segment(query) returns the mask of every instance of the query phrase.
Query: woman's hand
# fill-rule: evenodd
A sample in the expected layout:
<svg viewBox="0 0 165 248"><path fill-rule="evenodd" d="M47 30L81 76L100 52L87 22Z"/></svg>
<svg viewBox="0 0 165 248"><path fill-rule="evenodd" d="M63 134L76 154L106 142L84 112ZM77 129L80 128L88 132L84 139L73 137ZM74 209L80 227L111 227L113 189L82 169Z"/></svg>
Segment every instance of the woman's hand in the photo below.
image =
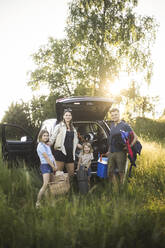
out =
<svg viewBox="0 0 165 248"><path fill-rule="evenodd" d="M77 148L82 149L83 149L83 146L81 144L77 144Z"/></svg>

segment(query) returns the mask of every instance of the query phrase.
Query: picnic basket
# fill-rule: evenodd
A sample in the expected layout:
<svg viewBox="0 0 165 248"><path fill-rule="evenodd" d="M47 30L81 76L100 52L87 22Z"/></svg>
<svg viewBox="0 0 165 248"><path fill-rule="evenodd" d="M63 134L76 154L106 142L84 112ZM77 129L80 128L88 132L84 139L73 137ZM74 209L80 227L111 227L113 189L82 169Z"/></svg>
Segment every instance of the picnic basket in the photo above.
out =
<svg viewBox="0 0 165 248"><path fill-rule="evenodd" d="M70 188L69 177L68 173L64 173L63 171L57 171L55 175L53 177L53 181L49 183L49 190L50 194L54 196L67 193L68 192Z"/></svg>

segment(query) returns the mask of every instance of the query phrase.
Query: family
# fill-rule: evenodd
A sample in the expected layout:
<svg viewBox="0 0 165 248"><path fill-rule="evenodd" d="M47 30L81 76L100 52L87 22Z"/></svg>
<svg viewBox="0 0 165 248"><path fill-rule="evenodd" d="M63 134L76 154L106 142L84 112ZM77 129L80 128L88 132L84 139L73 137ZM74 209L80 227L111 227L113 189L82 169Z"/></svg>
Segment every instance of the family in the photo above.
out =
<svg viewBox="0 0 165 248"><path fill-rule="evenodd" d="M78 147L81 151L79 154L79 159L78 163L77 170L79 170L80 166L83 165L88 175L88 183L90 186L91 168L91 162L93 159L93 154L92 147L90 143L86 142L81 145L79 142L77 132L73 124L72 119L72 115L71 110L64 110L63 119L60 123L56 125L53 133L50 138L47 130L41 130L38 137L39 141L37 148L37 153L40 159L40 168L43 178L43 184L38 194L37 198L36 207L39 206L43 195L45 194L48 184L51 180L52 175L57 171L63 171L64 167L65 166L70 178L70 182L72 182L74 174L74 170L75 152ZM119 109L115 108L110 111L113 123L111 127L111 131L109 137L109 147L108 151L106 155L109 159L109 177L112 181L116 181L116 167L119 172L120 182L122 183L123 181L125 169L127 154L127 150L120 147L116 143L114 138L121 130L127 132L132 131L134 135L130 146L133 146L137 140L137 136L126 122L120 120L120 114ZM54 144L54 156L53 156L51 148Z"/></svg>

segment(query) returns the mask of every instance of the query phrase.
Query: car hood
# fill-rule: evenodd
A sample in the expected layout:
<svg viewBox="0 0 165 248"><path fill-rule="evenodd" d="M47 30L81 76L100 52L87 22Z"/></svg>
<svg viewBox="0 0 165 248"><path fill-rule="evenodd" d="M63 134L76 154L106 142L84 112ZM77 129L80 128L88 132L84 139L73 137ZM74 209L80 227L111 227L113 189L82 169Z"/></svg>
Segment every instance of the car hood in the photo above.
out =
<svg viewBox="0 0 165 248"><path fill-rule="evenodd" d="M108 98L92 97L69 97L71 98L66 98L58 99L56 102L56 109L57 119L59 122L62 118L63 112L66 109L70 109L72 113L73 119L75 121L80 121L84 120L89 121L99 120L103 120L113 102L113 100Z"/></svg>

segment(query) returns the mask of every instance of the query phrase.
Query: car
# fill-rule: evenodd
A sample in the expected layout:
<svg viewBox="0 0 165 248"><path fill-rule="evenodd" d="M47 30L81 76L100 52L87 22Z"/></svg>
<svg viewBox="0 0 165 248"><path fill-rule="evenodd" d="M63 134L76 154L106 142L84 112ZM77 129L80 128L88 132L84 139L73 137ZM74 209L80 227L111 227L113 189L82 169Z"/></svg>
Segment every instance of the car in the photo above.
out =
<svg viewBox="0 0 165 248"><path fill-rule="evenodd" d="M76 128L78 135L80 145L85 141L90 142L92 146L94 155L94 159L91 166L92 170L92 174L95 174L97 170L97 162L99 154L103 154L107 152L108 148L108 137L110 133L110 129L107 123L104 119L106 115L113 103L113 100L108 98L92 97L69 97L67 98L61 98L56 101L56 112L57 118L48 119L43 122L40 128L40 130L44 129L48 130L50 136L51 136L56 125L56 124L60 122L62 118L63 112L66 109L70 109L72 113L74 127ZM17 125L11 124L2 124L2 151L3 159L8 160L23 159L26 161L33 161L34 164L39 162L36 150L38 140L37 139L38 133L34 138L23 128ZM80 150L76 150L75 170L77 165L78 157Z"/></svg>

